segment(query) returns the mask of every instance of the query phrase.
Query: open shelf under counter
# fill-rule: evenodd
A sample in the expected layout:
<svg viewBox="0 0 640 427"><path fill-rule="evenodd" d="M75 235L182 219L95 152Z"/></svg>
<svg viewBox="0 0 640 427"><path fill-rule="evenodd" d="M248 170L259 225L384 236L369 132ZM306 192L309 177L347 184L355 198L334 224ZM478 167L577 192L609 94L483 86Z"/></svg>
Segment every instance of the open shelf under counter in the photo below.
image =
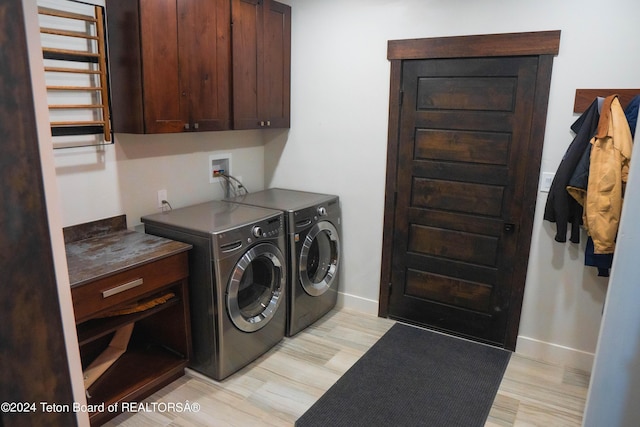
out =
<svg viewBox="0 0 640 427"><path fill-rule="evenodd" d="M188 255L191 245L124 229L116 229L106 233L79 233L75 230L65 230L66 245L71 291L82 366L85 371L111 344L118 331L128 328L129 336L125 346L115 360L111 359L105 371L91 384L85 382L91 425L99 425L114 417L123 410L123 403L138 402L184 374L192 352L188 286ZM101 229L100 225L94 225L93 229Z"/></svg>

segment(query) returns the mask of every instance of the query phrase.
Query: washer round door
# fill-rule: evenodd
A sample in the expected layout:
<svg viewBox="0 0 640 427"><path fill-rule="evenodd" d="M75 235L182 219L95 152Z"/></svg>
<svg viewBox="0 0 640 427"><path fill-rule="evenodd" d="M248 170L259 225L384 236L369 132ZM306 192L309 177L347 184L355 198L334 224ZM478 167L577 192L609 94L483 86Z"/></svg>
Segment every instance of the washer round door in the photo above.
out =
<svg viewBox="0 0 640 427"><path fill-rule="evenodd" d="M340 243L338 231L329 221L321 221L314 225L308 233L302 246L299 261L299 277L303 288L310 296L319 296L328 291L337 277L338 268L340 256Z"/></svg>
<svg viewBox="0 0 640 427"><path fill-rule="evenodd" d="M236 327L245 332L254 332L267 325L269 321L275 314L283 298L286 281L285 264L283 255L277 247L268 243L261 243L248 250L235 265L227 289L227 308L229 316Z"/></svg>

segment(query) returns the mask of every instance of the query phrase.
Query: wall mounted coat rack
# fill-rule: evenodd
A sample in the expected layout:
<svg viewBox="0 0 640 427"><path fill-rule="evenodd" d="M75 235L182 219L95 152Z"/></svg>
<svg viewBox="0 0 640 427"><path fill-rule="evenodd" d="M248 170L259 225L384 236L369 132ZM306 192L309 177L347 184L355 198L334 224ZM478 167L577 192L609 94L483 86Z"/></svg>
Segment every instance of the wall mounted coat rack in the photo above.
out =
<svg viewBox="0 0 640 427"><path fill-rule="evenodd" d="M618 97L623 108L626 107L633 97L640 94L640 89L576 89L576 92L574 104L574 113L582 113L587 109L596 97L606 97L613 94L618 94Z"/></svg>

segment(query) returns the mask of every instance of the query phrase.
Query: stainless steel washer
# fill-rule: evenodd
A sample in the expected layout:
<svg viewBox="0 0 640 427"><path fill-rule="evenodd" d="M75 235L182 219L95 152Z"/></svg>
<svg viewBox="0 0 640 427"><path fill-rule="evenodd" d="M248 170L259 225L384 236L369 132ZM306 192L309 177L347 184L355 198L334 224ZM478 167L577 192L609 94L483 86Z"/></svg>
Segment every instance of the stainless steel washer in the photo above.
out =
<svg viewBox="0 0 640 427"><path fill-rule="evenodd" d="M277 344L285 336L287 263L285 258L286 248L282 211L219 201L214 201L142 217L145 232L191 244L189 286L192 336L194 356L189 365L193 369L216 380L221 380L245 366Z"/></svg>
<svg viewBox="0 0 640 427"><path fill-rule="evenodd" d="M339 282L339 272L341 248L341 210L338 196L293 190L275 188L236 197L229 201L284 211L287 237L287 257L289 261L288 284L287 327L286 336L292 336L318 320L336 305Z"/></svg>

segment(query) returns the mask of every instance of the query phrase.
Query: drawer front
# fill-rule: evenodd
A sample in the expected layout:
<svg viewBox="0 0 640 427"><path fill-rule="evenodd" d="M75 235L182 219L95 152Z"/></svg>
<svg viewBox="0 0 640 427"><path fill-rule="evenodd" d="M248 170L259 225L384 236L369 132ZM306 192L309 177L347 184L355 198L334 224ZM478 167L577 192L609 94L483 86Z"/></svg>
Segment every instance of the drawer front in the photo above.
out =
<svg viewBox="0 0 640 427"><path fill-rule="evenodd" d="M86 321L101 311L114 308L120 304L129 303L146 295L151 294L163 287L188 277L188 256L186 251L139 267L82 285L72 288L72 297L76 323Z"/></svg>

